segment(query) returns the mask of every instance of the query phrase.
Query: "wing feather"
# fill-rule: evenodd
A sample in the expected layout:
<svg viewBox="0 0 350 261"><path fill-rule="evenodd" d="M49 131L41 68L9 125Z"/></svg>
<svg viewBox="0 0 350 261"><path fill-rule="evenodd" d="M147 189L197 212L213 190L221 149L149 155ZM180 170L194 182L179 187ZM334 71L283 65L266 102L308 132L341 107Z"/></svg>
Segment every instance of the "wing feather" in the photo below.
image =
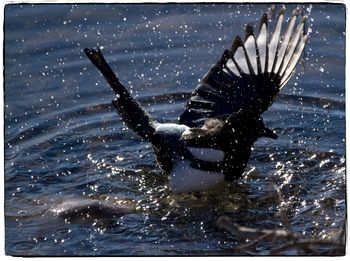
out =
<svg viewBox="0 0 350 261"><path fill-rule="evenodd" d="M285 9L283 8L282 8L279 14L277 19L277 23L273 34L271 38L271 40L269 44L268 61L268 68L267 72L270 73L273 71L274 66L276 59L276 58L278 55L278 45L280 40L280 36L284 14Z"/></svg>
<svg viewBox="0 0 350 261"><path fill-rule="evenodd" d="M294 31L300 12L298 8L294 10L284 32L283 29L283 22L286 10L282 8L278 15L276 25L269 41L268 21L266 12L261 18L258 36L255 37L252 26L248 24L245 28L245 36L244 41L238 36L235 37L230 49L225 50L222 56L219 60L208 72L193 92L184 112L180 117L180 123L185 124L190 127L197 127L203 125L206 119L218 117L231 114L240 110L248 110L255 113L260 114L267 110L272 103L275 97L279 91L290 79L304 49L307 39L307 34L303 36L304 25L307 18L303 17Z"/></svg>

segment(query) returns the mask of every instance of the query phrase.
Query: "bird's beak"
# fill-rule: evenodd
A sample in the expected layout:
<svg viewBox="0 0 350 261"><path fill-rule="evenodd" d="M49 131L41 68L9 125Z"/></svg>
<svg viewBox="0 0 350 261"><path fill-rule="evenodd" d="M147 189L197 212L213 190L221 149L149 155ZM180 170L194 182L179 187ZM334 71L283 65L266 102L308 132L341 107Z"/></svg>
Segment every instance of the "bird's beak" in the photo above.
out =
<svg viewBox="0 0 350 261"><path fill-rule="evenodd" d="M270 129L265 127L262 131L261 136L262 137L266 137L274 139L277 139L278 137L278 136L274 131Z"/></svg>

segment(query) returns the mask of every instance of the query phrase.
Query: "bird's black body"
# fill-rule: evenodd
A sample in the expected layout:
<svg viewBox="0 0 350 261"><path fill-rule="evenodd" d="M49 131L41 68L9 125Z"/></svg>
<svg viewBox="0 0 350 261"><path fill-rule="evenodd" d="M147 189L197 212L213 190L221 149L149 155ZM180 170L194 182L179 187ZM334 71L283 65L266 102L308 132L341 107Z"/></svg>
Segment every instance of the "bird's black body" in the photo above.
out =
<svg viewBox="0 0 350 261"><path fill-rule="evenodd" d="M212 67L192 93L185 110L180 116L179 123L161 124L154 120L129 93L113 72L104 58L100 50L85 49L86 55L101 72L118 97L112 102L125 124L144 139L152 143L157 159L158 165L167 172L172 173L175 181L181 173L186 173L180 180L184 181L192 175L191 171L199 176L212 173L218 176L215 182L220 182L220 173L224 175L225 179L231 181L241 176L251 155L251 149L255 141L261 137L277 138L276 134L264 125L261 114L267 110L272 103L280 89L288 82L303 50L307 37L302 33L306 17L302 18L298 27L293 31L299 11L296 9L293 13L284 35L280 36L284 14L283 8L277 18L276 28L269 39L267 15L262 16L259 35L255 37L251 26L247 24L245 40L237 36L230 49L225 50L221 58ZM213 153L213 158L205 157L204 153ZM208 181L204 178L203 184Z"/></svg>
<svg viewBox="0 0 350 261"><path fill-rule="evenodd" d="M183 137L188 140L186 145L192 147L202 147L209 146L212 148L223 151L225 155L223 162L217 162L214 164L199 165L192 164L192 166L201 167L207 170L214 171L221 170L224 174L226 179L231 181L241 176L251 155L251 148L256 140L261 137L267 137L276 139L277 135L270 129L266 128L261 118L256 115L246 111L240 111L231 115L222 119L213 119L207 120L202 128L192 128L191 130L192 134Z"/></svg>

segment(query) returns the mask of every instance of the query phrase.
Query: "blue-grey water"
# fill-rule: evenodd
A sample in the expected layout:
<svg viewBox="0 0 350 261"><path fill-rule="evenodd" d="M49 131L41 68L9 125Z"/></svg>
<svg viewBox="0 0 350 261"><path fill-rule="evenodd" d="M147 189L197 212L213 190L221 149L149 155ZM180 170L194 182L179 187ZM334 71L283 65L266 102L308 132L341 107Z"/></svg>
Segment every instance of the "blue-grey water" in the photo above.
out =
<svg viewBox="0 0 350 261"><path fill-rule="evenodd" d="M266 255L275 246L284 242L263 240L249 248L240 248L242 241L216 225L217 218L227 216L241 226L269 229L284 228L307 240L333 240L338 242L344 226L346 212L345 155L345 11L344 5L326 4L301 5L303 11L309 18L310 37L302 58L293 77L263 117L267 125L278 133L278 140L261 139L257 142L243 177L233 184L208 192L177 195L169 191L165 174L157 168L151 146L126 129L110 104L113 94L106 82L84 55L83 48L99 46L121 80L158 121L176 121L183 109L188 95L237 34L242 35L245 23L258 24L261 14L272 6L249 4L142 4L132 5L80 4L76 5L14 4L6 5L4 31L5 41L4 64L5 68L4 127L5 233L5 250L7 255L32 256L93 255ZM291 14L296 5L287 5L287 14ZM328 253L327 249L320 247L317 253ZM291 250L282 254L294 255L299 253Z"/></svg>

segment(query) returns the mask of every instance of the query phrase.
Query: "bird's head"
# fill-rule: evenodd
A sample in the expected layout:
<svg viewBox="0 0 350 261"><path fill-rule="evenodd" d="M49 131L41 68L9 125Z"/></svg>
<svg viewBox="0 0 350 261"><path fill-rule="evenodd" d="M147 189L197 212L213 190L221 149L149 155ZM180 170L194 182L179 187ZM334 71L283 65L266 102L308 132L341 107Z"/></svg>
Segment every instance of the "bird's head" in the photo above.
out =
<svg viewBox="0 0 350 261"><path fill-rule="evenodd" d="M253 112L251 111L241 110L234 113L229 116L226 120L226 124L227 131L235 133L238 135L255 140L261 137L266 137L274 139L277 139L277 134L272 130L266 127L262 119L259 114Z"/></svg>

